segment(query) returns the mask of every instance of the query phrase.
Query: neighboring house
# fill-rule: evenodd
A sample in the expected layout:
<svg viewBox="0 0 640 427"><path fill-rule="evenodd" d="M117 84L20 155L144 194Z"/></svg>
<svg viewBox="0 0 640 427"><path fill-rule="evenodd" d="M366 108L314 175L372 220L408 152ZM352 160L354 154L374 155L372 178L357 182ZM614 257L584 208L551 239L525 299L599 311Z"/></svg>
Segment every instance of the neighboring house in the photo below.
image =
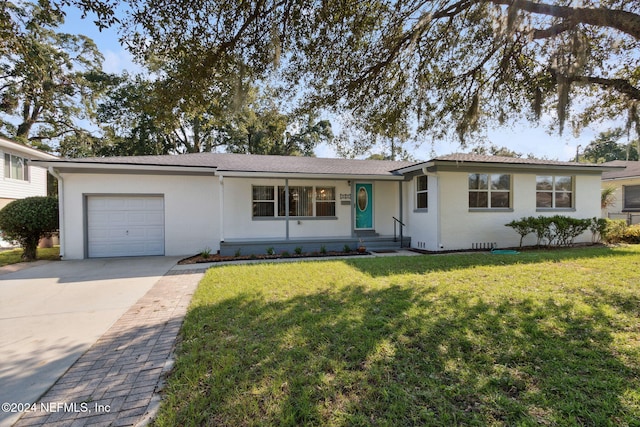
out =
<svg viewBox="0 0 640 427"><path fill-rule="evenodd" d="M47 168L30 164L32 160L45 160L56 159L56 157L7 139L0 137L0 157L2 160L0 164L0 176L2 176L0 183L0 209L15 200L35 196L47 196ZM0 240L0 246L7 246L8 243Z"/></svg>
<svg viewBox="0 0 640 427"><path fill-rule="evenodd" d="M404 233L404 245L431 251L518 246L519 235L504 224L524 216L561 214L581 218L600 216L600 185L602 172L613 169L600 165L459 154L439 157L426 162L358 160L231 154L201 153L182 155L50 160L37 162L58 178L61 208L61 254L67 259L94 257L150 255L191 255L208 248L226 254L264 254L268 248L280 251L301 247L304 252L339 249L346 245L355 248L361 238L368 248L399 245L391 236ZM590 241L591 236L583 235L581 241Z"/></svg>
<svg viewBox="0 0 640 427"><path fill-rule="evenodd" d="M603 173L602 180L602 184L603 188L611 187L615 188L612 204L603 209L603 216L613 219L625 219L631 224L636 224L640 223L640 161L613 161L604 164L607 166L612 166L624 168Z"/></svg>

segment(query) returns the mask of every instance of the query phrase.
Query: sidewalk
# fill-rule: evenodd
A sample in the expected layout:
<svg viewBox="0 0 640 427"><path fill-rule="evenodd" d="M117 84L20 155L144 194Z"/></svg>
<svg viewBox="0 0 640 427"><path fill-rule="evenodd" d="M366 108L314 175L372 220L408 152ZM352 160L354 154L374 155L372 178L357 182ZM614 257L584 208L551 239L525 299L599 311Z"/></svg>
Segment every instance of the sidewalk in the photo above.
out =
<svg viewBox="0 0 640 427"><path fill-rule="evenodd" d="M191 270L169 271L135 304L68 370L34 406L24 413L15 426L126 426L143 425L149 422L159 404L158 393L163 383L163 375L171 368L172 354L178 333L191 298L204 273L204 269L193 265Z"/></svg>

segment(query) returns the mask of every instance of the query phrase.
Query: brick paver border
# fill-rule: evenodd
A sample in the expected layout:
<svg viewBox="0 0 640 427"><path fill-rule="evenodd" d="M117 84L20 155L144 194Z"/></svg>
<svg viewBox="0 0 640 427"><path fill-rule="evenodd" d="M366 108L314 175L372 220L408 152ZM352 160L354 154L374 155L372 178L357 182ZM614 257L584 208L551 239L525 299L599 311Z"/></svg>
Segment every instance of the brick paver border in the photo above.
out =
<svg viewBox="0 0 640 427"><path fill-rule="evenodd" d="M152 418L159 404L159 393L163 384L163 375L171 368L173 352L178 334L192 296L204 273L200 268L191 270L169 271L108 330L89 350L80 357L36 403L35 410L25 413L14 426L129 426L145 424Z"/></svg>

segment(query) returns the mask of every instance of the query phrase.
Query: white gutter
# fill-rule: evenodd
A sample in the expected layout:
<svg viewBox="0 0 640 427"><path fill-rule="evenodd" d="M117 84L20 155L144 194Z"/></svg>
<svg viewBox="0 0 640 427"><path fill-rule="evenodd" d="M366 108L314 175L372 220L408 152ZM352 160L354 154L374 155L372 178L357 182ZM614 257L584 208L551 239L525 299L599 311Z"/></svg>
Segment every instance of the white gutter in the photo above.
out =
<svg viewBox="0 0 640 427"><path fill-rule="evenodd" d="M48 170L51 175L55 177L58 181L58 190L59 212L59 230L60 252L60 258L64 259L65 238L64 215L64 182L62 176L51 166L49 166Z"/></svg>

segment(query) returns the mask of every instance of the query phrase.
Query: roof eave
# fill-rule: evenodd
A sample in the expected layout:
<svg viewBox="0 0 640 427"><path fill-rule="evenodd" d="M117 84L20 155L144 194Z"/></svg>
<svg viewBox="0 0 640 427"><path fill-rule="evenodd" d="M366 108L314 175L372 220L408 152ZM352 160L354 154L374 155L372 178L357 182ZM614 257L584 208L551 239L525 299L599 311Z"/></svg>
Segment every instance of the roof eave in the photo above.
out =
<svg viewBox="0 0 640 427"><path fill-rule="evenodd" d="M328 173L312 173L290 172L273 172L251 171L233 171L217 170L216 175L227 177L265 178L303 179L325 179L348 180L374 180L401 181L405 178L401 175L389 174L390 175L368 174Z"/></svg>
<svg viewBox="0 0 640 427"><path fill-rule="evenodd" d="M199 174L209 174L213 175L216 171L216 167L187 166L165 165L149 165L135 164L113 163L77 162L69 161L46 161L39 160L31 162L39 166L48 167L52 167L63 173L118 173L122 172L133 173L176 173Z"/></svg>

